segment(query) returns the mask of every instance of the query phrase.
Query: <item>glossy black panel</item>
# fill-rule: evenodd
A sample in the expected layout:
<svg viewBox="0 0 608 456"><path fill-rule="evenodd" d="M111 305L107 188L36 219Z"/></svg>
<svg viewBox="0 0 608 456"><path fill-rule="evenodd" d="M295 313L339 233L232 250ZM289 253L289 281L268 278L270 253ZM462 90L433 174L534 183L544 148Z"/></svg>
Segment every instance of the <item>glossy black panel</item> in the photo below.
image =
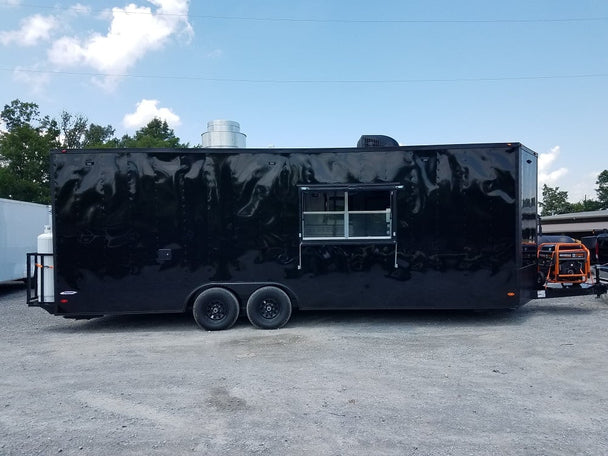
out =
<svg viewBox="0 0 608 456"><path fill-rule="evenodd" d="M536 181L537 171L537 156L531 151L522 146L521 151L519 179L520 195L519 201L520 205L521 235L521 256L519 262L521 267L520 274L520 285L522 289L528 290L529 294L535 297L533 277L537 270L537 228L538 224L537 207L537 185ZM525 294L522 294L522 298L524 303L526 299Z"/></svg>
<svg viewBox="0 0 608 456"><path fill-rule="evenodd" d="M68 292L59 309L59 314L181 311L191 291L210 283L279 283L294 293L301 308L481 308L514 307L524 302L523 278L521 244L535 234L532 218L536 211L536 174L521 163L530 155L519 145L489 145L402 147L391 149L255 150L124 150L74 151L52 154L54 197L57 292ZM354 192L373 187L395 192L376 199L386 205L389 200L394 235L382 240L351 239L305 242L300 238L302 187L343 186ZM353 209L368 208L353 196ZM377 211L378 202L368 206Z"/></svg>

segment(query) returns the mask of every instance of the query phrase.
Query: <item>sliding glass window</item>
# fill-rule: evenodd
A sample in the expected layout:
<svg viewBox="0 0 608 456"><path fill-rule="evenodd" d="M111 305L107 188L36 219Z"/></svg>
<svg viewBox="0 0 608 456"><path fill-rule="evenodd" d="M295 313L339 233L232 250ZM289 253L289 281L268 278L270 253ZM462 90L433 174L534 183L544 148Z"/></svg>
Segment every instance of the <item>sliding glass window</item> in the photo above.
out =
<svg viewBox="0 0 608 456"><path fill-rule="evenodd" d="M380 188L371 188L362 185L361 187L335 188L327 188L311 186L301 188L301 230L302 240L389 240L393 238L392 222L393 218L393 189L384 187Z"/></svg>

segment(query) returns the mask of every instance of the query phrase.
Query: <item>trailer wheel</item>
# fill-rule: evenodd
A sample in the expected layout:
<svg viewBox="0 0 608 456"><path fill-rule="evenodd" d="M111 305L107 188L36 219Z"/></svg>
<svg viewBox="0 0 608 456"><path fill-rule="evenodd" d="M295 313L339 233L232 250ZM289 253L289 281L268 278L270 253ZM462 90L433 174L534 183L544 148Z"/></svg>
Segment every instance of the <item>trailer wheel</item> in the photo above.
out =
<svg viewBox="0 0 608 456"><path fill-rule="evenodd" d="M545 276L542 272L538 272L536 281L537 289L543 289L546 281L546 277Z"/></svg>
<svg viewBox="0 0 608 456"><path fill-rule="evenodd" d="M239 314L239 302L235 295L231 292L223 288L216 287L208 289L199 294L193 304L193 315L196 323L203 329L211 331L214 330L223 330L232 327L238 318Z"/></svg>
<svg viewBox="0 0 608 456"><path fill-rule="evenodd" d="M249 297L246 308L247 315L253 326L262 329L277 329L283 327L288 321L292 312L292 305L291 300L287 294L279 288L272 286L266 286L257 290Z"/></svg>

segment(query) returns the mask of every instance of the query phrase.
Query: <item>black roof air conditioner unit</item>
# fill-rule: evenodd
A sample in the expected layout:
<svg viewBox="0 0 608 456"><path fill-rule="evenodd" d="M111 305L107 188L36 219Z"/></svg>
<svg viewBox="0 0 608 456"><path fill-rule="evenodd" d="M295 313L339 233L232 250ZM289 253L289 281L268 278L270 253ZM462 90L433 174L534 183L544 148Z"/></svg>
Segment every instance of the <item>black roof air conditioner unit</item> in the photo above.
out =
<svg viewBox="0 0 608 456"><path fill-rule="evenodd" d="M357 148L364 148L387 147L397 147L399 146L398 142L394 139L388 136L382 135L362 135L357 143Z"/></svg>

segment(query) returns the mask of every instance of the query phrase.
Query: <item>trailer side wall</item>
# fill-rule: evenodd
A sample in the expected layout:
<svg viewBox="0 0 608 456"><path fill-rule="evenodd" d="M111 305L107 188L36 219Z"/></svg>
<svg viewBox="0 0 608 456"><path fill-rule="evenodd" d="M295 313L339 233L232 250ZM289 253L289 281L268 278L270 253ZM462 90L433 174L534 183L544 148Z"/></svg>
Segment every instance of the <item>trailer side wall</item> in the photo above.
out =
<svg viewBox="0 0 608 456"><path fill-rule="evenodd" d="M188 297L200 287L218 283L237 290L242 299L259 284L274 283L285 288L301 308L492 308L515 307L526 302L521 246L523 237L531 234L521 221L529 218L532 201L523 209L520 201L523 191L537 185L532 171L522 175L522 150L519 144L404 147L386 149L260 150L176 150L71 151L52 154L55 211L56 289L65 294L55 313L72 315L141 312L177 312L185 309Z"/></svg>
<svg viewBox="0 0 608 456"><path fill-rule="evenodd" d="M8 281L24 279L27 275L25 258L27 253L36 251L36 238L43 230L45 225L49 223L49 212L46 205L0 198L0 281Z"/></svg>

